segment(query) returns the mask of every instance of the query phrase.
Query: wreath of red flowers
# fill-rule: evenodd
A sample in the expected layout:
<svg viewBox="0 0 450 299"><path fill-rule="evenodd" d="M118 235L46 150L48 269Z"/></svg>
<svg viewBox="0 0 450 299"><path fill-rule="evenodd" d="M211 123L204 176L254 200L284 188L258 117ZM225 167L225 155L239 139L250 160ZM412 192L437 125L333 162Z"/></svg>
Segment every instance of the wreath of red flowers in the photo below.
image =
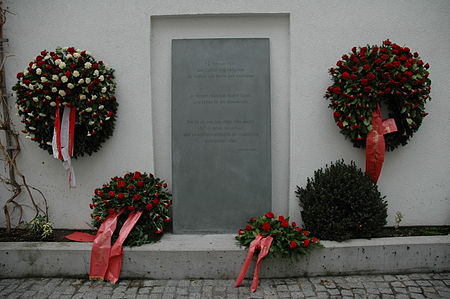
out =
<svg viewBox="0 0 450 299"><path fill-rule="evenodd" d="M329 71L332 77L333 84L328 87L325 98L330 101L329 107L334 110L333 116L342 134L349 138L355 147L365 147L366 136L372 129L372 112L378 109L379 105L385 105L389 111L389 118L394 118L398 131L385 135L386 149L390 151L401 145L406 145L408 141L419 128L424 118L428 113L425 112L425 104L429 99L431 81L428 77L429 64L422 61L417 52L412 53L408 47L402 47L386 39L381 46L354 47L350 53L344 55Z"/></svg>
<svg viewBox="0 0 450 299"><path fill-rule="evenodd" d="M124 211L120 216L118 220L118 227L122 227L131 212L138 211L143 211L143 213L125 241L125 245L135 246L159 240L171 221L170 214L170 207L172 203L171 194L167 189L167 185L165 182L151 174L136 172L130 172L121 177L113 177L109 183L105 184L100 188L95 189L92 203L88 205L93 211L91 215L93 225L98 228L109 215L116 213L123 209Z"/></svg>
<svg viewBox="0 0 450 299"><path fill-rule="evenodd" d="M18 113L26 127L22 132L27 134L28 138L38 143L40 147L52 154L52 142L56 110L65 107L76 107L76 121L74 131L74 144L73 157L83 156L85 153L90 155L101 147L101 143L111 136L113 131L118 104L114 95L116 85L114 81L114 70L109 68L103 61L96 61L88 51L77 49L73 47L58 48L53 52L48 52L44 50L30 62L23 72L17 74L18 81L13 88L16 92Z"/></svg>

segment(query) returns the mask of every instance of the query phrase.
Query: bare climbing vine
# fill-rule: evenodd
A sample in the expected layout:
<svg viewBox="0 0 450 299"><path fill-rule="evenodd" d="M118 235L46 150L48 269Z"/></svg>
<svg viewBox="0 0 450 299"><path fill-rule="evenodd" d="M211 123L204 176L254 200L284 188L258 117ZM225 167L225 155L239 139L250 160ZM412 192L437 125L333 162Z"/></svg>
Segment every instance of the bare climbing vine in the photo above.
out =
<svg viewBox="0 0 450 299"><path fill-rule="evenodd" d="M16 160L20 152L19 136L15 131L10 116L10 111L7 99L5 80L5 73L4 68L5 60L11 56L5 55L3 44L8 41L3 36L3 26L6 21L6 13L12 13L2 7L4 2L0 1L0 94L0 105L2 112L0 116L0 131L5 131L4 138L0 138L0 159L5 161L6 174L0 173L0 182L2 182L10 193L10 197L8 198L3 206L3 210L5 215L6 227L6 231L10 232L13 227L12 214L17 210L19 214L16 227L22 223L24 212L24 207L30 206L28 204L20 203L17 200L24 190L31 203L31 207L35 213L34 219L42 213L48 222L48 207L47 200L43 193L38 189L28 184L25 177L18 167ZM41 200L37 201L34 196L33 191L37 192Z"/></svg>

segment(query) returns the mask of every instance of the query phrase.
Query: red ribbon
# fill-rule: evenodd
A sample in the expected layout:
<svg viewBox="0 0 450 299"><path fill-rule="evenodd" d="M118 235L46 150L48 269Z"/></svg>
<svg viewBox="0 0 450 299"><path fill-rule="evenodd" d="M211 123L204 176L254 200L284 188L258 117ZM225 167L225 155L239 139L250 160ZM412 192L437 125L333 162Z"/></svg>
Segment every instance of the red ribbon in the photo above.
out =
<svg viewBox="0 0 450 299"><path fill-rule="evenodd" d="M57 103L56 112L54 126L54 127L56 131L56 141L58 153L58 159L63 159L61 147L61 124L60 109L58 104Z"/></svg>
<svg viewBox="0 0 450 299"><path fill-rule="evenodd" d="M107 217L100 227L96 236L86 233L76 232L66 236L65 237L70 240L82 242L94 242L92 247L91 254L90 272L89 276L91 280L108 280L113 283L117 282L119 278L122 264L123 248L123 243L142 215L143 211L131 212L120 230L118 238L111 248L111 239L116 227L118 218L126 209L122 209L119 213L114 213Z"/></svg>
<svg viewBox="0 0 450 299"><path fill-rule="evenodd" d="M378 104L377 110L372 112L372 130L368 134L366 138L366 172L377 184L378 178L379 178L384 160L385 150L385 143L384 134L398 131L397 129L395 121L393 118L382 120L380 107Z"/></svg>
<svg viewBox="0 0 450 299"><path fill-rule="evenodd" d="M237 287L241 285L244 278L248 269L254 254L256 250L260 250L257 260L256 264L252 283L251 288L251 292L255 292L259 283L259 274L261 261L266 257L269 252L271 244L274 239L270 236L266 236L258 235L250 244L247 256L242 267L234 286Z"/></svg>

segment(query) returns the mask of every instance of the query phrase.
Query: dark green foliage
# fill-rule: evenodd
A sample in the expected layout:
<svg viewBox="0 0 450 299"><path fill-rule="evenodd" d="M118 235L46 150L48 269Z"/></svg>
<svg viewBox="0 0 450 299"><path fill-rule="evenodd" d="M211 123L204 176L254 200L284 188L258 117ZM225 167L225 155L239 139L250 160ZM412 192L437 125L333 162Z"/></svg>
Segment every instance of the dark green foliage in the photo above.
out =
<svg viewBox="0 0 450 299"><path fill-rule="evenodd" d="M352 161L350 165L346 164L341 160L326 166L326 168L315 171L314 178L308 178L306 188L297 187L296 194L300 201L300 206L304 209L301 213L305 228L321 239L341 241L352 238L369 238L373 236L386 224L387 210L387 203L381 195L372 179L364 174Z"/></svg>

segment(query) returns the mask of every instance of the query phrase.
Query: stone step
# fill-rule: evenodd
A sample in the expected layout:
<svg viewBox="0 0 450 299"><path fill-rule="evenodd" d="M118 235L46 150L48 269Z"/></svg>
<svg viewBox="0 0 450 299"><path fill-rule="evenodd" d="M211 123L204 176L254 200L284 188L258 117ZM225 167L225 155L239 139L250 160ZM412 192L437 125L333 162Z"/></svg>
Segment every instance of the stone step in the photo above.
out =
<svg viewBox="0 0 450 299"><path fill-rule="evenodd" d="M450 271L450 236L422 236L417 237L358 239L341 242L321 241L325 248L313 250L311 254L296 261L291 261L278 258L268 258L262 262L260 278L279 278L328 275L434 272ZM214 235L178 235L166 234L160 242L136 247L124 247L123 266L120 278L174 279L235 279L246 256L246 250L238 246L233 235L226 234ZM89 270L91 243L60 242L56 243L44 242L0 242L0 277L87 277ZM249 268L248 277L252 275L253 269Z"/></svg>

